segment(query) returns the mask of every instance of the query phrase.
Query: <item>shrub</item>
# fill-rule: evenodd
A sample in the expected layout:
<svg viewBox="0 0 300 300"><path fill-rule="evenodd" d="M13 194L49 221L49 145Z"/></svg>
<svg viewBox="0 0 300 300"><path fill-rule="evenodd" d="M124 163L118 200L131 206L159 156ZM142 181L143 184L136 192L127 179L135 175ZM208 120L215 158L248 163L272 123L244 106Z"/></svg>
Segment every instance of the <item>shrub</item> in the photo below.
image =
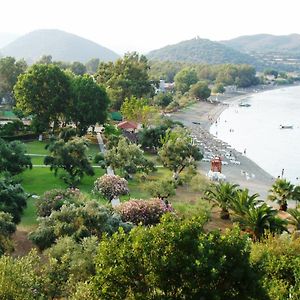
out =
<svg viewBox="0 0 300 300"><path fill-rule="evenodd" d="M97 193L102 195L107 199L110 201L117 197L121 195L125 195L129 193L128 184L128 182L123 178L117 175L109 175L105 174L99 178L94 182L94 187L93 192L97 194Z"/></svg>
<svg viewBox="0 0 300 300"><path fill-rule="evenodd" d="M150 200L131 200L123 203L116 208L117 212L120 213L121 217L124 222L131 222L137 225L141 223L144 225L153 225L159 223L160 219L162 215L168 212L173 212L174 210L170 204L165 204L165 202L159 199L152 199Z"/></svg>
<svg viewBox="0 0 300 300"><path fill-rule="evenodd" d="M54 189L46 192L37 200L36 205L37 209L37 213L39 217L45 217L50 215L52 211L56 211L60 209L64 204L69 204L73 203L76 207L82 205L86 200L86 196L81 193L79 189L74 189L70 188L65 190L61 189Z"/></svg>
<svg viewBox="0 0 300 300"><path fill-rule="evenodd" d="M151 182L147 185L149 186L147 187L152 197L158 198L162 200L171 196L175 195L175 184L173 180L163 179L162 180Z"/></svg>
<svg viewBox="0 0 300 300"><path fill-rule="evenodd" d="M105 238L101 241L96 259L96 273L91 282L99 299L163 299L167 300L176 299L184 299L188 300L197 299L228 299L233 300L268 299L259 285L259 278L249 261L250 249L250 242L246 236L241 236L239 230L233 230L222 236L219 232L203 233L203 221L200 217L181 221L167 216L162 218L162 222L156 226L145 227L137 226L128 234L121 232L115 234L110 238Z"/></svg>
<svg viewBox="0 0 300 300"><path fill-rule="evenodd" d="M132 227L130 224L122 222L121 218L110 209L101 205L95 201L88 201L82 206L77 207L73 204L63 205L59 211L53 211L50 216L39 219L40 223L37 229L29 234L29 238L42 250L48 248L59 238L68 236L78 242L82 241L83 238L93 236L101 238L104 233L111 235L121 227L128 232Z"/></svg>
<svg viewBox="0 0 300 300"><path fill-rule="evenodd" d="M11 214L5 213L0 211L0 256L4 254L6 252L13 250L13 247L10 239L11 235L15 232L16 228L16 226L13 222L13 218L12 218Z"/></svg>

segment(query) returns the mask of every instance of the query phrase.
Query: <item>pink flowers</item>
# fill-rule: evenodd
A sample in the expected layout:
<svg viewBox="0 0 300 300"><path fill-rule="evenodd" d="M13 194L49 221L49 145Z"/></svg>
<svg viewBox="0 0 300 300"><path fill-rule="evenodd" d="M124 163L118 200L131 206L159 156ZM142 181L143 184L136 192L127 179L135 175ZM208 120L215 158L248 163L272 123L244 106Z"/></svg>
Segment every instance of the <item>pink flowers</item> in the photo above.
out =
<svg viewBox="0 0 300 300"><path fill-rule="evenodd" d="M101 194L110 201L114 198L119 196L121 195L125 195L129 193L128 184L128 183L125 179L120 177L121 176L113 175L108 175L106 174L99 178L94 182L94 190L93 188L94 193L99 193Z"/></svg>
<svg viewBox="0 0 300 300"><path fill-rule="evenodd" d="M165 204L165 202L159 199L143 200L136 200L134 199L123 203L116 208L117 212L121 215L122 220L126 222L131 222L137 225L141 223L144 225L151 225L159 223L160 217L164 214L168 212L173 212L174 210L170 204Z"/></svg>

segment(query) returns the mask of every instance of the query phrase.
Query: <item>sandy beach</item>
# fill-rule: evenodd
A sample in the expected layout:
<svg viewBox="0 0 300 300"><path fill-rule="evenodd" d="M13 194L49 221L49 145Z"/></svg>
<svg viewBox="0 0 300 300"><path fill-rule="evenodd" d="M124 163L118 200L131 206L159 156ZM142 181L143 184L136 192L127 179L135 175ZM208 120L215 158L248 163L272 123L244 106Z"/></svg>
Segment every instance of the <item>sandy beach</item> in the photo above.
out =
<svg viewBox="0 0 300 300"><path fill-rule="evenodd" d="M266 200L268 191L275 180L275 178L264 170L242 153L238 152L229 145L209 133L209 129L212 124L217 121L221 113L231 104L241 101L252 94L276 88L274 87L259 86L251 89L245 89L240 91L236 91L222 95L214 96L220 102L216 103L211 103L207 101L201 101L190 106L175 113L171 114L172 119L182 122L186 127L190 129L193 140L197 144L204 154L204 158L199 164L199 169L201 173L206 174L210 171L210 159L215 156L221 156L223 161L222 172L226 177L227 181L238 184L243 188L248 188L251 193L258 193L261 199Z"/></svg>

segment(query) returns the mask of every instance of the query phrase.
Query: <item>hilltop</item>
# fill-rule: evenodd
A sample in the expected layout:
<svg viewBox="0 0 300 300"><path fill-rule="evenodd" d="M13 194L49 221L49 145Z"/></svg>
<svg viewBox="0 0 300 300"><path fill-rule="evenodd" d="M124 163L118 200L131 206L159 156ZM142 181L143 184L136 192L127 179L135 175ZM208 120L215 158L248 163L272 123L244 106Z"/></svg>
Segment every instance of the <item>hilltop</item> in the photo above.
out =
<svg viewBox="0 0 300 300"><path fill-rule="evenodd" d="M112 61L117 59L119 55L109 49L87 39L59 30L46 29L48 30L37 30L24 35L7 45L0 50L1 55L12 56L18 59L25 58L30 63L37 60L44 55L52 55L53 60L70 62L75 61L85 62L92 58L98 58L103 61Z"/></svg>
<svg viewBox="0 0 300 300"><path fill-rule="evenodd" d="M207 39L201 39L197 37L193 39L184 41L173 45L169 45L160 49L151 51L147 56L151 60L175 61L195 63L220 64L230 63L235 64L249 64L257 66L259 64L257 60L249 55L238 51L229 47L218 42L214 42Z"/></svg>
<svg viewBox="0 0 300 300"><path fill-rule="evenodd" d="M263 53L267 53L271 52L276 53L281 53L300 54L300 35L298 34L282 35L280 36L268 34L258 34L256 35L241 36L230 40L224 41L220 41L225 45L233 48L236 50L247 53L254 52Z"/></svg>

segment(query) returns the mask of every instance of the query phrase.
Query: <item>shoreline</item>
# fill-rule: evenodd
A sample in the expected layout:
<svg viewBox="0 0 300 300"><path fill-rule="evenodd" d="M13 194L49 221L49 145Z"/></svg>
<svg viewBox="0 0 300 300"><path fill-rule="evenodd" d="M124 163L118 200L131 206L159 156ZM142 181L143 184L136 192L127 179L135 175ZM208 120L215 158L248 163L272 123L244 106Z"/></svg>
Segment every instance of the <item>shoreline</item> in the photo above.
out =
<svg viewBox="0 0 300 300"><path fill-rule="evenodd" d="M210 158L214 156L221 156L226 163L222 168L222 173L226 176L226 180L233 183L239 184L241 188L247 188L251 194L258 193L261 199L267 201L267 196L268 192L276 178L264 170L253 161L246 156L234 149L225 142L218 139L209 132L211 125L216 122L223 111L230 105L235 104L254 94L277 89L286 88L299 85L291 85L287 86L259 86L249 89L239 90L221 95L213 96L218 98L218 103L211 103L207 101L198 102L180 111L171 114L172 119L182 122L185 126L191 130L191 135L195 142L201 148L205 155L203 160L198 164L199 170L202 174L206 175L210 169ZM269 202L267 203L273 206L275 203ZM230 158L227 157L230 152Z"/></svg>

